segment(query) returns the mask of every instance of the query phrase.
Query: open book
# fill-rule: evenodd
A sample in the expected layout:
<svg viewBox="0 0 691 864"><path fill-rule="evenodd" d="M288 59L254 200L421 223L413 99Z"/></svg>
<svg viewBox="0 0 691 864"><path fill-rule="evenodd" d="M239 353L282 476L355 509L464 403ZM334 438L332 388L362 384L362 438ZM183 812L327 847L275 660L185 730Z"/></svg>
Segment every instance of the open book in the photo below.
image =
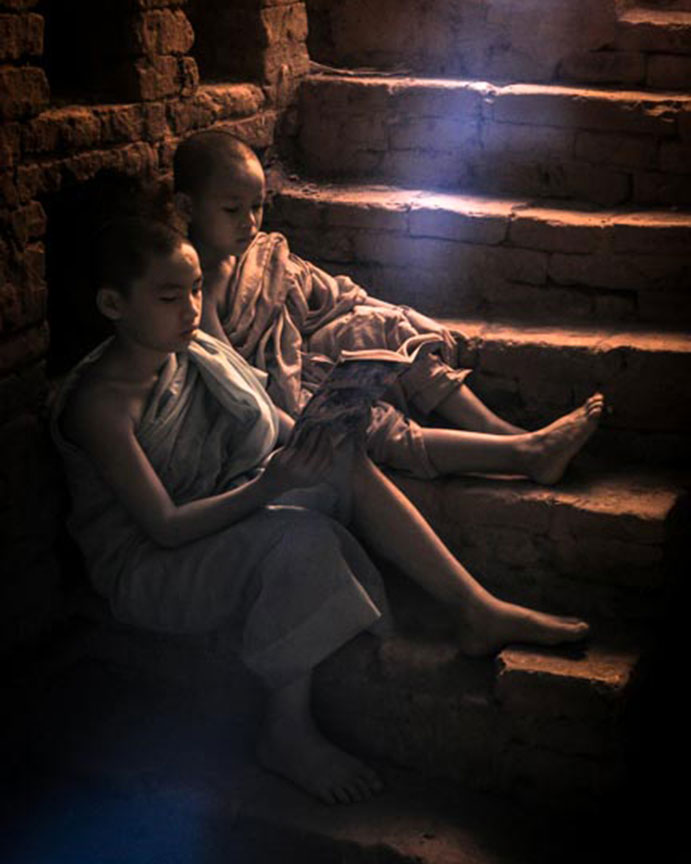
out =
<svg viewBox="0 0 691 864"><path fill-rule="evenodd" d="M413 363L423 351L429 351L442 342L439 336L428 333L410 337L395 351L387 349L342 350L337 363L306 405L297 420L294 432L306 430L315 426L328 426L329 432L338 439L363 434L369 422L370 408L387 390L401 373Z"/></svg>

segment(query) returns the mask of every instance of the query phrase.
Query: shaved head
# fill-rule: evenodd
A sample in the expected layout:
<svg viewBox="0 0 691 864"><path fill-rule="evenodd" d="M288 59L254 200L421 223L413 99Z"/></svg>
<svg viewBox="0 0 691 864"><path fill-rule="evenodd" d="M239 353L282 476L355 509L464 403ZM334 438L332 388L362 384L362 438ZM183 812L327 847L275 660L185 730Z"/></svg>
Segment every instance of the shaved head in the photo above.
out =
<svg viewBox="0 0 691 864"><path fill-rule="evenodd" d="M259 163L257 156L250 147L227 131L220 129L213 129L192 134L180 143L174 155L174 191L193 196L205 191L212 182L222 176L237 172L241 167L249 162Z"/></svg>

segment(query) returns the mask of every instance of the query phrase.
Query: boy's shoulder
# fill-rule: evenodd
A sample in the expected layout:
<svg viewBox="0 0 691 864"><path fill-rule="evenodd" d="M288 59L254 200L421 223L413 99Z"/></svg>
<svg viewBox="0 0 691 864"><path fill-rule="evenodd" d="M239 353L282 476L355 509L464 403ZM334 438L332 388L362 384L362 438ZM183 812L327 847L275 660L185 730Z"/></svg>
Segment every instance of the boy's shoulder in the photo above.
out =
<svg viewBox="0 0 691 864"><path fill-rule="evenodd" d="M81 444L86 437L130 422L132 417L132 395L115 380L109 377L97 363L91 365L81 373L70 389L64 404L60 423L63 432L67 438L77 444Z"/></svg>

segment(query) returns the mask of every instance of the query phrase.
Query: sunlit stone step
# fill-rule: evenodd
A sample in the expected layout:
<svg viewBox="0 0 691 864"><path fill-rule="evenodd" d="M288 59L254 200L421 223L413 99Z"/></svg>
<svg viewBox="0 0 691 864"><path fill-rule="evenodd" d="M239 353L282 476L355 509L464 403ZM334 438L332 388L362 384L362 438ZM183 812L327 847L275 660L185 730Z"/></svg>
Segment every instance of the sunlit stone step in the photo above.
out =
<svg viewBox="0 0 691 864"><path fill-rule="evenodd" d="M357 178L424 188L449 188L486 193L573 199L609 206L631 201L648 204L691 204L691 176L687 158L691 118L691 95L680 93L661 94L642 91L620 91L537 84L492 85L486 82L444 79L363 77L310 76L301 84L299 146L303 169L317 177L336 179Z"/></svg>

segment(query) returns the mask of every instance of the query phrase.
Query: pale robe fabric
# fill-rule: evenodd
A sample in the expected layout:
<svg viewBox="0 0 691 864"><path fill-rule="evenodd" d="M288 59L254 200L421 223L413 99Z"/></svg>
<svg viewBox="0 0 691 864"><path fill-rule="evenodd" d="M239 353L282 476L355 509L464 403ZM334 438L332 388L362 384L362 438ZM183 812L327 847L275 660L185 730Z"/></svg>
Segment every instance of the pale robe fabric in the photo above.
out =
<svg viewBox="0 0 691 864"><path fill-rule="evenodd" d="M454 390L460 386L472 370L458 368L457 338L445 327L410 308L374 300L347 276L333 276L291 253L285 236L277 233L260 233L239 261L229 282L221 312L221 324L231 343L246 360L269 374L268 392L276 403L295 418L343 350L382 348L397 350L408 337L422 333L434 333L442 339L440 353L421 357L400 380L400 385L389 400L374 405L368 433L368 449L374 460L422 478L438 475L429 459L418 423L410 418L411 410L428 415Z"/></svg>
<svg viewBox="0 0 691 864"><path fill-rule="evenodd" d="M224 530L173 549L163 548L152 541L129 515L84 452L63 437L59 420L72 388L106 348L105 342L71 371L56 399L52 417L52 433L65 462L74 505L68 526L82 549L94 588L108 599L115 617L123 622L162 632L192 634L241 625L240 652L247 666L275 688L297 678L365 628L384 631L386 602L378 572L358 543L341 524L318 510L278 503L264 508ZM185 352L169 357L136 430L137 438L174 502L178 505L228 490L257 475L258 467L275 446L278 426L275 409L260 383L261 372L252 369L232 348L202 333ZM292 500L329 510L330 497L319 488L299 491Z"/></svg>

